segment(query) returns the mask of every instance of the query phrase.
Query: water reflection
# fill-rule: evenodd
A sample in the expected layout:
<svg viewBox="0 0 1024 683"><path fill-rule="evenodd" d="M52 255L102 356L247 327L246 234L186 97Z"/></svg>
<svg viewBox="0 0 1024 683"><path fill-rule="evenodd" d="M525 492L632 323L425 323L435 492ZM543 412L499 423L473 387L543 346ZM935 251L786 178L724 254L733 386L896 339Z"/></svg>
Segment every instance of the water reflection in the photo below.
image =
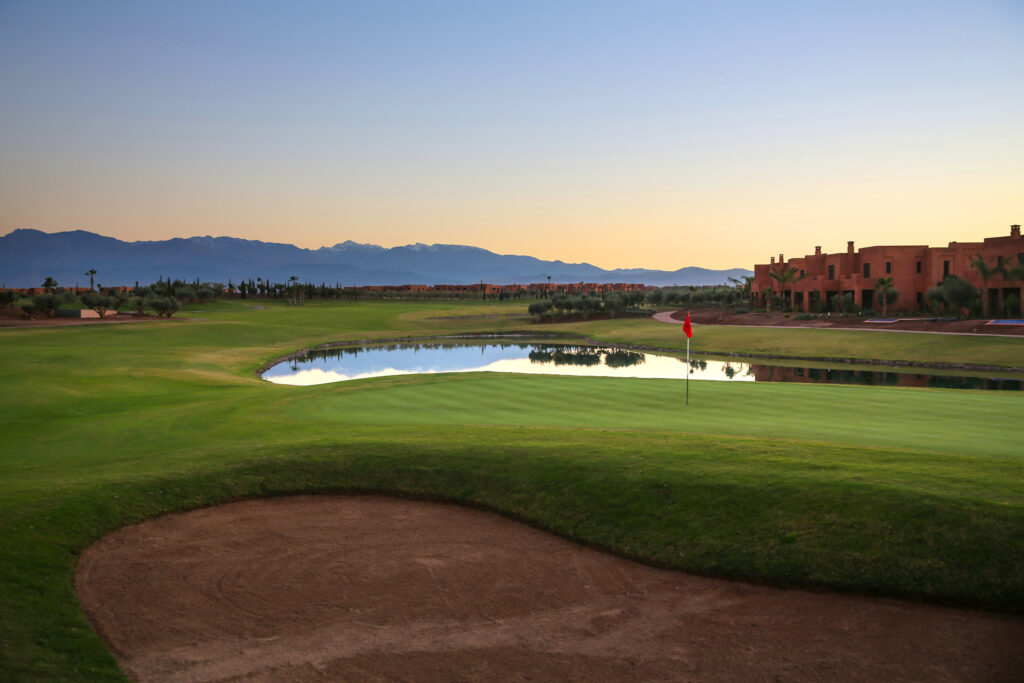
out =
<svg viewBox="0 0 1024 683"><path fill-rule="evenodd" d="M309 385L357 379L395 375L477 371L588 376L685 379L687 367L685 359L614 348L558 344L497 341L479 342L446 341L423 343L398 343L317 351L277 364L264 373L263 377L271 382L296 385ZM719 361L692 357L689 364L690 378L699 380L831 383L891 386L1022 391L1021 379L929 375L907 372L789 367L739 361Z"/></svg>
<svg viewBox="0 0 1024 683"><path fill-rule="evenodd" d="M619 349L610 349L594 347L576 347L564 345L550 345L546 346L535 346L529 352L528 357L531 363L551 363L556 366L579 366L590 367L599 366L603 363L610 368L625 368L643 364L646 360L646 354L642 353Z"/></svg>
<svg viewBox="0 0 1024 683"><path fill-rule="evenodd" d="M682 379L686 377L686 362L672 357L620 349L588 346L510 342L432 342L428 343L394 343L375 346L341 348L314 352L276 365L263 374L263 378L276 383L306 385L392 375L479 371L588 376ZM695 360L691 364L691 379L725 379L720 362ZM754 381L746 365L732 363L745 369L734 373L733 378Z"/></svg>
<svg viewBox="0 0 1024 683"><path fill-rule="evenodd" d="M1019 379L993 378L964 376L922 374L911 372L878 371L857 369L831 369L788 367L755 364L750 366L756 381L822 383L960 389L1024 391L1024 382Z"/></svg>

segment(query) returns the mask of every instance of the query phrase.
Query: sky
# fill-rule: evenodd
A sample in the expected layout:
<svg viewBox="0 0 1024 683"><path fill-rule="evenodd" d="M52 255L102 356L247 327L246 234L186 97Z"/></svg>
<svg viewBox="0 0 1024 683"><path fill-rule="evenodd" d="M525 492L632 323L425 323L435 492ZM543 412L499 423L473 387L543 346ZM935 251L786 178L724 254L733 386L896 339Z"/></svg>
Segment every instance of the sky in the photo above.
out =
<svg viewBox="0 0 1024 683"><path fill-rule="evenodd" d="M314 248L350 240L393 246L419 242L475 245L494 251L612 267L751 267L775 255L802 256L821 244L826 252L876 244L943 244L1009 234L1009 224L1024 223L1024 0L803 2L690 2L525 0L314 2L195 2L0 0L0 235L20 227L54 232L81 229L132 241L221 234Z"/></svg>

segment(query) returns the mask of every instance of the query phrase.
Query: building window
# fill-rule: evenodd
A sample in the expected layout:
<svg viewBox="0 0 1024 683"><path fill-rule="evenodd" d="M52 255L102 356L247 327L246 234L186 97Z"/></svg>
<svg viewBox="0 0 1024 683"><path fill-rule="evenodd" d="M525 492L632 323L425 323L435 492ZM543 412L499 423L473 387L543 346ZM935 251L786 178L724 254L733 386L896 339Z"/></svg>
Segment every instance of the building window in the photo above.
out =
<svg viewBox="0 0 1024 683"><path fill-rule="evenodd" d="M923 297L921 292L917 292L916 295L916 303L920 306L923 302Z"/></svg>
<svg viewBox="0 0 1024 683"><path fill-rule="evenodd" d="M866 278L870 278L870 263L864 263L863 266L863 277Z"/></svg>
<svg viewBox="0 0 1024 683"><path fill-rule="evenodd" d="M830 280L834 280L835 278L835 266L833 265L829 265L828 268L828 279Z"/></svg>
<svg viewBox="0 0 1024 683"><path fill-rule="evenodd" d="M805 273L804 269L801 269L800 272L800 276L801 278L805 277Z"/></svg>
<svg viewBox="0 0 1024 683"><path fill-rule="evenodd" d="M892 262L886 262L885 266L885 270L886 274L891 274L892 272Z"/></svg>
<svg viewBox="0 0 1024 683"><path fill-rule="evenodd" d="M917 260L916 265L916 271L918 274L922 273L922 262Z"/></svg>
<svg viewBox="0 0 1024 683"><path fill-rule="evenodd" d="M1018 262L1020 265L1024 265L1024 253L1019 253L1018 255L1017 253Z"/></svg>
<svg viewBox="0 0 1024 683"><path fill-rule="evenodd" d="M949 276L950 272L950 260L949 262L948 260L943 262L943 273L944 277Z"/></svg>

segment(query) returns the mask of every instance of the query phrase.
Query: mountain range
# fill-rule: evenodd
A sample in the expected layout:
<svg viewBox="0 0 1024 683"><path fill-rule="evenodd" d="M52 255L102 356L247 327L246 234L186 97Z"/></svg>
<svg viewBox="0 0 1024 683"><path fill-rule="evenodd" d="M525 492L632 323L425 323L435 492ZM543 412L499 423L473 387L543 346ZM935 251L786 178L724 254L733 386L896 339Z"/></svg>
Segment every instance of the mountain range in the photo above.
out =
<svg viewBox="0 0 1024 683"><path fill-rule="evenodd" d="M106 285L127 285L152 282L160 278L225 282L260 277L279 283L293 275L302 281L347 286L419 284L466 284L482 282L497 284L546 282L549 275L552 282L628 282L658 286L724 284L729 277L737 278L753 274L747 269L712 270L698 267L686 267L671 271L631 268L607 270L589 264L541 260L530 256L497 254L481 248L461 245L415 244L390 248L347 241L328 247L305 249L289 244L224 237L198 237L128 242L82 230L51 233L30 229L18 229L0 238L0 287L39 287L46 277L53 277L61 286L88 285L87 269L96 269L96 282Z"/></svg>

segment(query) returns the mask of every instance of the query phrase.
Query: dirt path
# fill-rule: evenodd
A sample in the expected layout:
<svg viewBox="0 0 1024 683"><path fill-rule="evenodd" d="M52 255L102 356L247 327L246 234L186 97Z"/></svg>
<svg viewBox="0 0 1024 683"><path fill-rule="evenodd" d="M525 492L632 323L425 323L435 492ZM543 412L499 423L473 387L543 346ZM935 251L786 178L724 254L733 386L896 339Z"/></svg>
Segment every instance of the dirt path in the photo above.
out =
<svg viewBox="0 0 1024 683"><path fill-rule="evenodd" d="M680 311L663 311L654 314L652 317L657 321L667 323L679 325L682 323L673 317L673 316Z"/></svg>
<svg viewBox="0 0 1024 683"><path fill-rule="evenodd" d="M87 614L130 675L141 680L181 681L236 680L708 680L1013 680L1024 670L1024 620L894 601L766 588L654 569L585 548L498 516L458 507L377 497L301 497L248 501L157 519L115 532L88 549L80 559L76 587Z"/></svg>

